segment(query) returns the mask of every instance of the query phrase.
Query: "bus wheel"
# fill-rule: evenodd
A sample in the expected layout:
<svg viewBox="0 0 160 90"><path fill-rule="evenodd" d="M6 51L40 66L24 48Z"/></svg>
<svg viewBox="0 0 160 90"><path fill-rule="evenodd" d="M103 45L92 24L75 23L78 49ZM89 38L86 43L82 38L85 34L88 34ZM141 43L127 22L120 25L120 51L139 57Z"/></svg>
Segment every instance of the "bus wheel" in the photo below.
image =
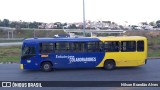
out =
<svg viewBox="0 0 160 90"><path fill-rule="evenodd" d="M104 62L104 69L109 70L113 70L115 67L115 62L111 60L108 60Z"/></svg>
<svg viewBox="0 0 160 90"><path fill-rule="evenodd" d="M42 71L49 72L52 70L52 64L49 62L46 62L42 63L41 67Z"/></svg>

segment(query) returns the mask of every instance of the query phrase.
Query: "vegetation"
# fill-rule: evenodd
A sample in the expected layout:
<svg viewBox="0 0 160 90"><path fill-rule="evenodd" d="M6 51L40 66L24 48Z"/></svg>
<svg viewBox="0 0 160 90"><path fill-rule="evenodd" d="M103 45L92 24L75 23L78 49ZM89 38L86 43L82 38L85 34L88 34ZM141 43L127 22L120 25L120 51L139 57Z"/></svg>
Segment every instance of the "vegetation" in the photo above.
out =
<svg viewBox="0 0 160 90"><path fill-rule="evenodd" d="M20 56L21 50L21 46L1 46L0 49L0 62L14 62L12 63L16 62L20 62Z"/></svg>

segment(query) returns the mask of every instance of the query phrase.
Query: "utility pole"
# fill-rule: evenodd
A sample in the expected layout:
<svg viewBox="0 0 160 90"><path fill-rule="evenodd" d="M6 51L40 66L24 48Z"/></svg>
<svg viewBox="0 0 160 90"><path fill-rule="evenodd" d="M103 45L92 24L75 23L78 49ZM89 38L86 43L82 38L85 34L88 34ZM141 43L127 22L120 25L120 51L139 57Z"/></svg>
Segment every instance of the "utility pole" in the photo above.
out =
<svg viewBox="0 0 160 90"><path fill-rule="evenodd" d="M85 30L86 26L85 17L85 1L83 0L83 35L85 38Z"/></svg>

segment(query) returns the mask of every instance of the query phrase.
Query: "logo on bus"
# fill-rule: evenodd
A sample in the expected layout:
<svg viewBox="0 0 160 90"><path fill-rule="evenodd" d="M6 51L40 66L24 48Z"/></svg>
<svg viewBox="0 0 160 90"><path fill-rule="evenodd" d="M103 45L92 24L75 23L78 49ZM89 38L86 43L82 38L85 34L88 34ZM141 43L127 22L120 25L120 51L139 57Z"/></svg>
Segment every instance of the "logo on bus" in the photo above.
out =
<svg viewBox="0 0 160 90"><path fill-rule="evenodd" d="M60 55L56 55L56 58L63 59L68 59L70 63L75 62L96 62L96 57L78 57L72 56Z"/></svg>

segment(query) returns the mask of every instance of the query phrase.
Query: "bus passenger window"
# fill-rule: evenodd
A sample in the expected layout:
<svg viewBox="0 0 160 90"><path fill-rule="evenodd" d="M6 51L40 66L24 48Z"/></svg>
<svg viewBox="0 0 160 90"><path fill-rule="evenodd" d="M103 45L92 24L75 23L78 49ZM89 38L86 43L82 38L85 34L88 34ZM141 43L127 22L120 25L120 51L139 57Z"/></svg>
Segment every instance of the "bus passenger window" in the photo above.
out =
<svg viewBox="0 0 160 90"><path fill-rule="evenodd" d="M136 51L136 41L122 41L121 44L121 51L124 52L131 52Z"/></svg>
<svg viewBox="0 0 160 90"><path fill-rule="evenodd" d="M55 52L58 52L56 53L61 52L70 52L70 47L69 43L65 42L58 42L60 43L56 43L55 48Z"/></svg>
<svg viewBox="0 0 160 90"><path fill-rule="evenodd" d="M87 45L88 52L102 52L103 50L103 43L101 42L88 42Z"/></svg>
<svg viewBox="0 0 160 90"><path fill-rule="evenodd" d="M106 52L119 52L119 42L117 41L106 41L108 42L104 42L104 48Z"/></svg>
<svg viewBox="0 0 160 90"><path fill-rule="evenodd" d="M71 46L72 52L85 52L86 51L85 47L85 43L83 42L73 42L72 44L71 42Z"/></svg>
<svg viewBox="0 0 160 90"><path fill-rule="evenodd" d="M53 52L54 47L54 43L40 43L40 53L44 53L42 54L46 53L50 53Z"/></svg>
<svg viewBox="0 0 160 90"><path fill-rule="evenodd" d="M137 51L144 51L144 41L137 41Z"/></svg>

